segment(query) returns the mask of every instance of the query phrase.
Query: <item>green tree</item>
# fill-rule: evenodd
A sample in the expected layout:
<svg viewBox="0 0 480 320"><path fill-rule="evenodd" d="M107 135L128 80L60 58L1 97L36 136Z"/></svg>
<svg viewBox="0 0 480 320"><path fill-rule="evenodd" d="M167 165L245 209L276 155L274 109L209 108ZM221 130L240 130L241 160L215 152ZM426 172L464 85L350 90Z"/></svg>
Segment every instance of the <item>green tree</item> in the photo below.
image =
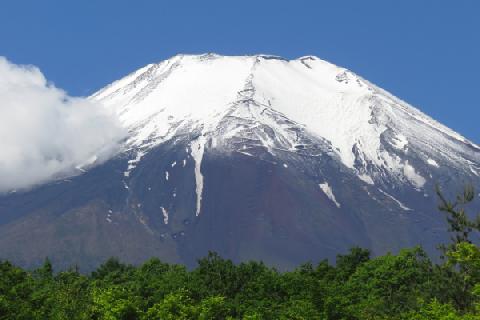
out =
<svg viewBox="0 0 480 320"><path fill-rule="evenodd" d="M350 278L341 291L344 296L347 297L348 305L344 306L349 312L349 314L360 318L379 317L394 317L403 312L410 310L414 310L417 306L417 301L419 297L429 299L429 287L431 284L432 264L425 252L419 248L402 250L397 256L389 254L369 261L361 265Z"/></svg>
<svg viewBox="0 0 480 320"><path fill-rule="evenodd" d="M35 317L32 306L31 301L33 290L33 279L30 274L6 261L0 263L0 319L5 320L9 319L20 320L34 319Z"/></svg>
<svg viewBox="0 0 480 320"><path fill-rule="evenodd" d="M450 304L443 304L434 299L430 303L426 304L420 301L421 307L419 310L411 311L401 316L401 320L462 320L462 319L466 320L469 318L473 320L474 319L467 316L462 318L457 312L454 307Z"/></svg>
<svg viewBox="0 0 480 320"><path fill-rule="evenodd" d="M353 247L355 248L350 249L349 253L345 255L337 255L336 264L336 276L343 280L347 280L353 274L354 274L358 267L359 267L366 262L370 260L370 252L368 249L364 249L357 247Z"/></svg>
<svg viewBox="0 0 480 320"><path fill-rule="evenodd" d="M187 287L190 283L191 279L190 274L184 266L178 265L171 265L164 263L157 259L151 259L145 263L140 267L136 269L135 273L131 277L131 289L140 299L141 303L140 308L145 311L152 307L155 304L162 301L168 294Z"/></svg>
<svg viewBox="0 0 480 320"><path fill-rule="evenodd" d="M153 306L147 311L145 319L154 320L189 320L198 318L198 307L195 306L193 300L191 299L188 291L184 289L181 289L177 291L169 294L162 301L158 303Z"/></svg>
<svg viewBox="0 0 480 320"><path fill-rule="evenodd" d="M468 185L464 188L463 192L457 195L455 201L448 200L443 194L439 186L437 184L436 192L440 200L439 209L440 211L445 213L448 226L448 230L452 235L451 239L452 241L451 246L454 246L459 243L466 242L471 243L470 235L474 230L479 231L480 229L480 216L477 215L475 219L470 218L466 211L466 206L474 200L475 190L473 186ZM448 250L448 247L442 246L440 247L444 251Z"/></svg>
<svg viewBox="0 0 480 320"><path fill-rule="evenodd" d="M458 194L454 201L448 200L443 194L438 185L436 190L440 201L439 209L446 214L446 220L448 224L448 230L452 235L450 244L439 246L443 254L442 258L446 259L445 263L442 267L446 276L444 279L448 284L448 291L452 300L457 308L463 312L474 310L475 296L472 291L475 286L479 281L480 265L478 261L479 255L479 250L478 246L473 244L471 238L471 233L475 231L480 231L480 215L473 218L466 212L466 206L474 200L475 192L473 186L467 185L462 193Z"/></svg>
<svg viewBox="0 0 480 320"><path fill-rule="evenodd" d="M198 308L198 320L219 320L226 319L230 313L230 309L227 303L225 298L220 296L212 296L202 300Z"/></svg>
<svg viewBox="0 0 480 320"><path fill-rule="evenodd" d="M110 283L119 284L127 282L132 278L132 274L135 269L133 266L124 264L120 262L117 258L110 258L103 264L94 271L91 275L92 279L97 280L104 280Z"/></svg>
<svg viewBox="0 0 480 320"><path fill-rule="evenodd" d="M279 312L278 319L283 320L314 320L322 318L320 314L315 307L312 301L308 299L301 300L293 299L283 304L282 304Z"/></svg>
<svg viewBox="0 0 480 320"><path fill-rule="evenodd" d="M96 287L92 289L93 298L92 317L97 319L108 320L133 320L140 319L141 313L138 307L138 298L131 295L124 287L116 285L104 287Z"/></svg>

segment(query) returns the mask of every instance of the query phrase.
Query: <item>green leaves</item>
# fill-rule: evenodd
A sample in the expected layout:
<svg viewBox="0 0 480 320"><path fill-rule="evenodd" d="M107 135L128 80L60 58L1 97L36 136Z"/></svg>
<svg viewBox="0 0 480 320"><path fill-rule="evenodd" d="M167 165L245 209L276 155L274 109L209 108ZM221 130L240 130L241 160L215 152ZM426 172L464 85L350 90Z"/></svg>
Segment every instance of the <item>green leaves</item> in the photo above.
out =
<svg viewBox="0 0 480 320"><path fill-rule="evenodd" d="M439 209L442 212L446 213L446 219L449 226L448 231L452 233L452 237L451 239L453 244L463 242L471 242L470 235L473 231L480 231L480 216L478 216L474 219L470 219L466 212L465 207L468 204L473 201L475 193L474 186L468 185L464 188L463 192L457 195L455 201L448 201L438 185L436 187L436 192L440 200ZM444 246L439 247L445 252L448 248Z"/></svg>
<svg viewBox="0 0 480 320"><path fill-rule="evenodd" d="M83 275L74 270L54 274L48 262L34 272L27 272L6 262L0 263L0 319L140 319L214 319L409 319L467 319L461 312L468 311L473 318L478 310L477 303L480 293L480 253L477 246L463 241L447 252L448 263L442 266L434 266L421 248L405 250L396 255L389 254L371 259L368 250L355 248L345 255L338 256L336 267L323 260L316 265L307 263L290 272L281 273L260 263L250 262L237 265L213 253L199 262L199 268L189 272L182 266L166 264L157 259L153 259L138 267L125 265L116 260L109 260L90 276ZM467 310L459 309L456 297L461 297L459 288L468 288L469 302L473 307Z"/></svg>
<svg viewBox="0 0 480 320"><path fill-rule="evenodd" d="M169 294L161 301L157 303L147 310L145 319L172 320L178 319L179 320L183 320L194 319L198 318L198 310L193 301L190 297L188 291L184 289L181 289L177 291Z"/></svg>
<svg viewBox="0 0 480 320"><path fill-rule="evenodd" d="M440 248L443 252L443 257L446 261L442 267L447 270L451 277L456 279L458 283L451 283L451 287L454 295L453 299L456 308L463 312L474 310L474 304L475 300L472 291L480 280L480 252L478 246L473 244L471 238L471 233L476 232L478 237L480 230L480 216L478 215L472 219L470 215L466 212L465 206L473 201L475 193L473 186L467 185L464 189L462 193L458 194L455 201L448 201L437 185L437 193L440 200L440 204L439 209L446 213L446 219L449 227L448 231L452 234L450 245L441 245Z"/></svg>
<svg viewBox="0 0 480 320"><path fill-rule="evenodd" d="M346 254L337 256L336 266L324 260L317 264L305 263L293 271L281 273L259 262L234 263L212 252L199 261L196 269L189 271L183 266L164 263L157 259L152 259L137 267L124 264L113 258L108 260L89 276L80 274L76 269L56 273L48 258L41 267L33 271L25 271L7 262L0 262L0 319L71 319L126 320L175 319L222 320L226 319L299 320L307 319L358 320L392 319L397 320L467 320L480 319L480 248L469 239L479 228L479 220L471 219L464 207L473 200L474 190L468 187L453 202L449 201L438 191L441 203L440 208L446 214L453 242L444 248L444 259L441 264L434 264L421 248L406 249L398 253L371 258L369 250L354 247Z"/></svg>

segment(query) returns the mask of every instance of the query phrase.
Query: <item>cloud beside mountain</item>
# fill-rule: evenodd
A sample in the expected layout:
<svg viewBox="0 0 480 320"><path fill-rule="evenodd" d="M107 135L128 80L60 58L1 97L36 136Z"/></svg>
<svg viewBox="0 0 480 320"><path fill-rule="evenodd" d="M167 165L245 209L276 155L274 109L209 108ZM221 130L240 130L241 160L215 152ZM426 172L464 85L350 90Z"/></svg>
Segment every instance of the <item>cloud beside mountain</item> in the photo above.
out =
<svg viewBox="0 0 480 320"><path fill-rule="evenodd" d="M33 66L14 65L4 57L0 58L0 192L29 187L62 176L78 173L77 167L94 160L101 161L115 153L124 134L117 118L99 104L82 97L71 97L64 91L49 83L39 69Z"/></svg>

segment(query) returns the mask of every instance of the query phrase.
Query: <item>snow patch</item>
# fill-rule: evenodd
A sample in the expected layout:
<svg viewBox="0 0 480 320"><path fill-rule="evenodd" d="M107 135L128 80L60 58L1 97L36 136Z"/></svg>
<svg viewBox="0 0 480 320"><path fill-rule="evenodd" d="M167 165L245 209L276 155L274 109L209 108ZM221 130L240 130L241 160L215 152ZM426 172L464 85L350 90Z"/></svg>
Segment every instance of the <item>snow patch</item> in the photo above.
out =
<svg viewBox="0 0 480 320"><path fill-rule="evenodd" d="M204 178L201 172L201 165L203 158L205 147L206 142L206 138L202 135L197 138L196 140L192 141L191 146L191 155L195 163L195 167L196 193L197 197L196 206L196 216L200 215L203 189L203 182Z"/></svg>
<svg viewBox="0 0 480 320"><path fill-rule="evenodd" d="M110 223L112 222L111 215L113 213L112 210L108 210L108 213L106 219L107 222Z"/></svg>
<svg viewBox="0 0 480 320"><path fill-rule="evenodd" d="M254 157L253 154L252 154L248 152L242 151L238 151L238 153L240 153L250 157Z"/></svg>
<svg viewBox="0 0 480 320"><path fill-rule="evenodd" d="M470 166L469 168L472 173L477 176L480 176L480 173L475 170Z"/></svg>
<svg viewBox="0 0 480 320"><path fill-rule="evenodd" d="M393 141L392 146L396 148L397 149L404 150L404 148L408 145L408 141L406 137L404 135L400 134L398 134Z"/></svg>
<svg viewBox="0 0 480 320"><path fill-rule="evenodd" d="M127 171L124 172L124 177L129 177L131 172L131 171L135 169L137 165L145 154L146 153L142 151L138 151L135 158L128 161L128 164Z"/></svg>
<svg viewBox="0 0 480 320"><path fill-rule="evenodd" d="M373 180L369 175L365 174L361 174L357 176L360 177L358 178L368 184L373 185L374 185L374 181Z"/></svg>
<svg viewBox="0 0 480 320"><path fill-rule="evenodd" d="M89 167L95 164L95 163L98 159L99 158L95 155L94 155L88 159L88 160L81 164L75 167L77 169L83 172L87 171L83 168Z"/></svg>
<svg viewBox="0 0 480 320"><path fill-rule="evenodd" d="M342 207L341 206L337 201L330 186L329 186L328 182L324 182L326 183L319 184L319 185L321 189L332 202L334 202L337 207L338 208Z"/></svg>
<svg viewBox="0 0 480 320"><path fill-rule="evenodd" d="M426 179L417 173L414 167L409 164L407 160L403 168L403 172L406 178L414 185L418 188L419 188L423 187L426 182Z"/></svg>
<svg viewBox="0 0 480 320"><path fill-rule="evenodd" d="M380 189L378 189L380 192L392 200L396 203L397 203L400 208L406 211L412 211L412 209L404 205L404 204L394 197L386 192Z"/></svg>
<svg viewBox="0 0 480 320"><path fill-rule="evenodd" d="M440 167L438 163L434 160L432 159L428 159L427 162L429 165L439 168Z"/></svg>
<svg viewBox="0 0 480 320"><path fill-rule="evenodd" d="M163 216L163 220L165 225L166 224L167 226L169 218L168 211L162 206L161 208L160 206Z"/></svg>

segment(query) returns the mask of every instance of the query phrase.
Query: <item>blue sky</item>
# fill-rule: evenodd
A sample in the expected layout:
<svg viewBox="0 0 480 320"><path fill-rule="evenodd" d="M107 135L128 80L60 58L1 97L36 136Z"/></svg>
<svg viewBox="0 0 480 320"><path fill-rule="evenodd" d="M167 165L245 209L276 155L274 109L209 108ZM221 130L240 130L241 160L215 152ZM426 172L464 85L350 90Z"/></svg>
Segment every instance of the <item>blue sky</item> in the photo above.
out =
<svg viewBox="0 0 480 320"><path fill-rule="evenodd" d="M480 1L471 0L451 1L410 0L394 1L377 0L313 1L226 1L165 1L89 0L79 1L41 0L7 0L0 3L0 54L17 63L38 65L49 80L73 95L88 95L105 85L148 63L162 60L178 53L192 53L215 52L222 54L242 54L269 53L291 58L311 54L352 70L410 103L474 141L480 144L480 104L478 100L480 70Z"/></svg>

